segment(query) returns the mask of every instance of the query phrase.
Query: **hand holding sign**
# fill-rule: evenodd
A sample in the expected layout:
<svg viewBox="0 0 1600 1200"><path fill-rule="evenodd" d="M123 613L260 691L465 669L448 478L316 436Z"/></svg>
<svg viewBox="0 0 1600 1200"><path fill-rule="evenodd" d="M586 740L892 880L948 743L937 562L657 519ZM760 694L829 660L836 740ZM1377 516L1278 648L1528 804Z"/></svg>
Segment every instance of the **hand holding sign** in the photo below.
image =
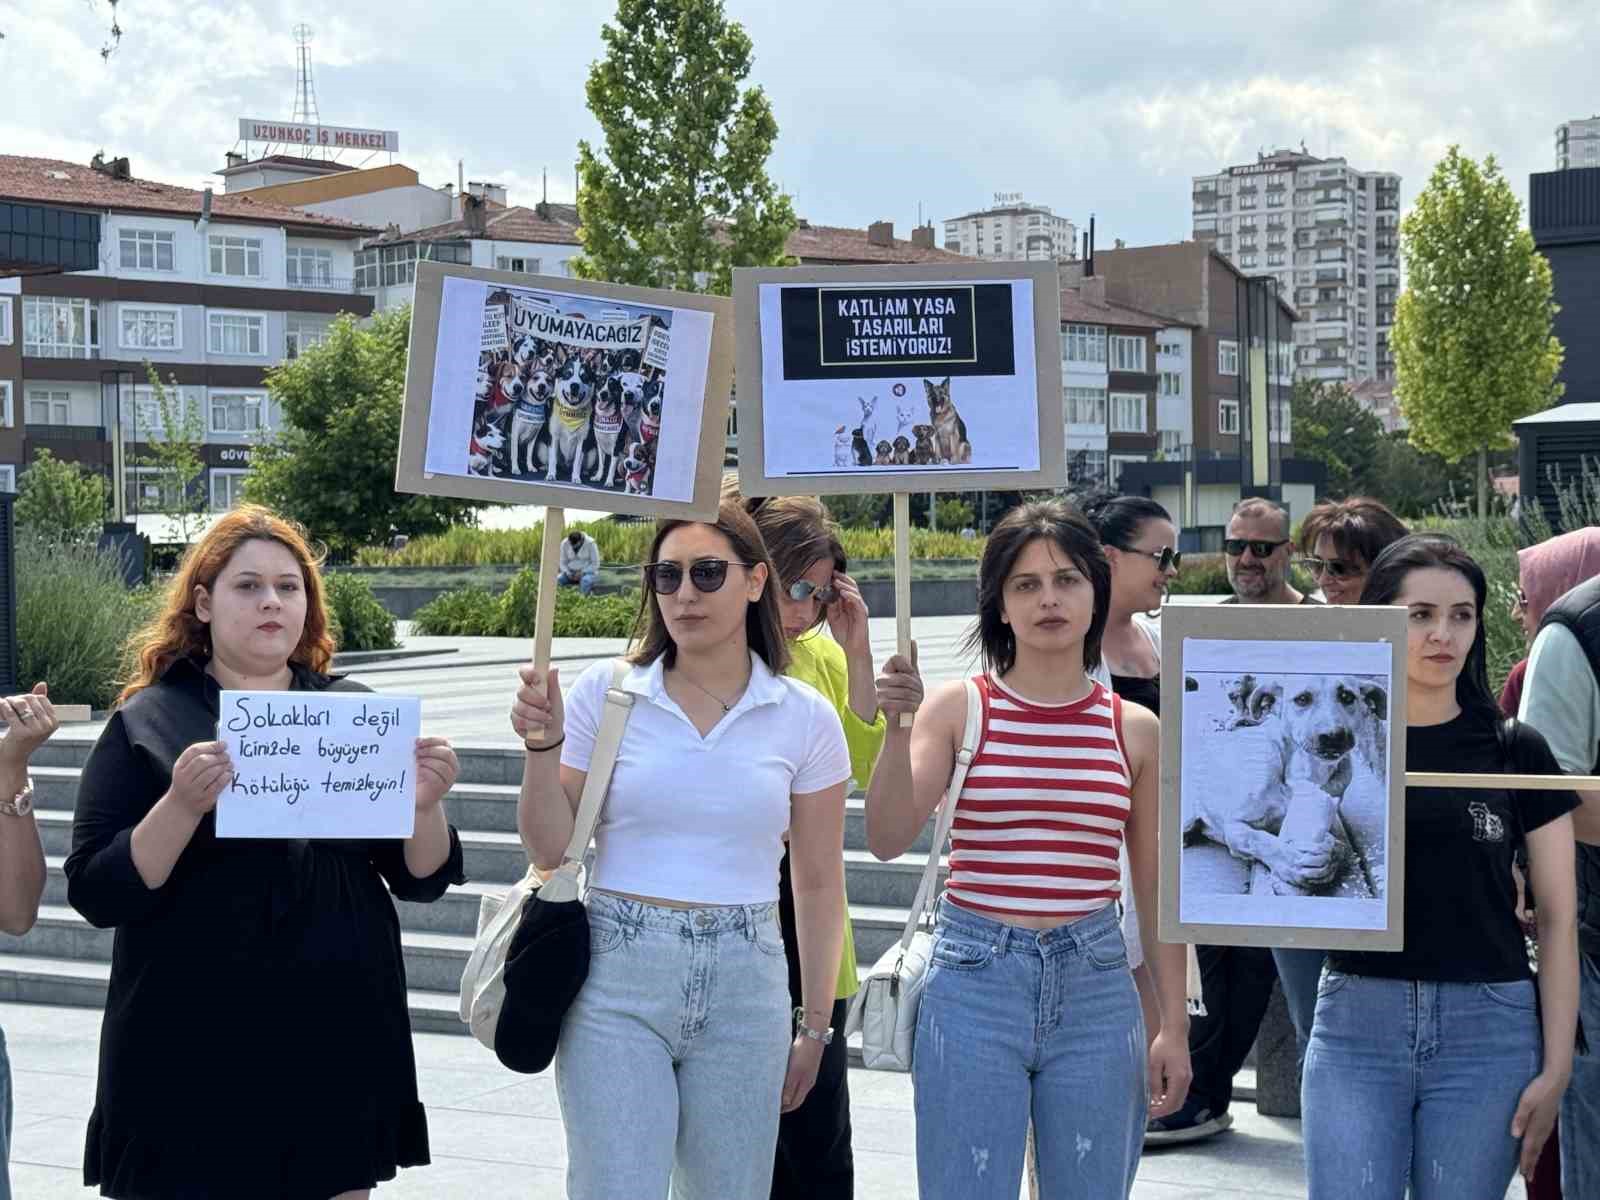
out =
<svg viewBox="0 0 1600 1200"><path fill-rule="evenodd" d="M459 769L458 759L448 739L440 737L425 737L416 739L417 790L415 807L419 813L428 813L437 808L456 781Z"/></svg>
<svg viewBox="0 0 1600 1200"><path fill-rule="evenodd" d="M516 693L511 711L512 728L531 751L549 747L564 737L564 712L557 668L552 666L546 671L531 663L519 668L520 685ZM536 734L539 742L533 741Z"/></svg>
<svg viewBox="0 0 1600 1200"><path fill-rule="evenodd" d="M232 779L233 771L225 744L220 741L207 741L193 744L183 751L174 766L168 795L200 817L214 809L223 790Z"/></svg>
<svg viewBox="0 0 1600 1200"><path fill-rule="evenodd" d="M909 716L917 711L924 697L924 689L918 667L917 644L914 640L909 643L909 655L892 655L885 663L876 681L877 694L879 707L887 714L902 714Z"/></svg>

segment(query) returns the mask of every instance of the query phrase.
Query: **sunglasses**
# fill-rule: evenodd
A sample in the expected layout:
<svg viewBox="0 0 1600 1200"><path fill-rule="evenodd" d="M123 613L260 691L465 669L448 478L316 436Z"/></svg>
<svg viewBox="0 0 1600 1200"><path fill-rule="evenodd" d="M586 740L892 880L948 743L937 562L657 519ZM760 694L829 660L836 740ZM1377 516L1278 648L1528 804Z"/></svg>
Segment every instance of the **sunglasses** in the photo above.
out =
<svg viewBox="0 0 1600 1200"><path fill-rule="evenodd" d="M1314 578L1320 578L1326 575L1334 579L1342 579L1356 577L1364 573L1364 568L1354 563L1338 560L1309 557L1298 559L1298 565Z"/></svg>
<svg viewBox="0 0 1600 1200"><path fill-rule="evenodd" d="M1256 558L1264 559L1270 556L1279 548L1289 543L1288 538L1275 541L1249 539L1229 538L1224 540L1223 545L1226 554L1231 557L1241 557L1247 547Z"/></svg>
<svg viewBox="0 0 1600 1200"><path fill-rule="evenodd" d="M730 564L748 568L748 564L713 558L706 558L694 561L688 568L688 576L694 588L701 593L713 593L721 589L725 582ZM657 595L672 595L678 591L683 581L685 572L681 564L669 561L642 564L646 583Z"/></svg>
<svg viewBox="0 0 1600 1200"><path fill-rule="evenodd" d="M1133 554L1150 557L1156 561L1158 572L1165 572L1170 569L1174 570L1181 569L1182 553L1169 546L1156 551L1144 551L1133 549L1126 551Z"/></svg>
<svg viewBox="0 0 1600 1200"><path fill-rule="evenodd" d="M838 589L830 583L820 587L806 580L800 580L788 586L787 592L791 599L801 601L813 598L824 607L838 599Z"/></svg>
<svg viewBox="0 0 1600 1200"><path fill-rule="evenodd" d="M1528 605L1528 599L1524 590L1519 586L1511 600L1510 608L1514 611L1526 609Z"/></svg>

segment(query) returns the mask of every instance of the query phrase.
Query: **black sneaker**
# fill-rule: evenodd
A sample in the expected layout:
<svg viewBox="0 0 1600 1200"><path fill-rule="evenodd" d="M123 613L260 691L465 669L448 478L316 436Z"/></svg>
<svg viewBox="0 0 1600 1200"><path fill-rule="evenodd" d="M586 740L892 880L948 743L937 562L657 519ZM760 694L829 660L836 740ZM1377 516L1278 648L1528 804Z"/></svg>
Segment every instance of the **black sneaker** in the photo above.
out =
<svg viewBox="0 0 1600 1200"><path fill-rule="evenodd" d="M1181 1110L1166 1117L1152 1119L1148 1122L1144 1143L1146 1147L1174 1146L1203 1140L1231 1128L1233 1117L1226 1111L1213 1115L1209 1108L1187 1104Z"/></svg>

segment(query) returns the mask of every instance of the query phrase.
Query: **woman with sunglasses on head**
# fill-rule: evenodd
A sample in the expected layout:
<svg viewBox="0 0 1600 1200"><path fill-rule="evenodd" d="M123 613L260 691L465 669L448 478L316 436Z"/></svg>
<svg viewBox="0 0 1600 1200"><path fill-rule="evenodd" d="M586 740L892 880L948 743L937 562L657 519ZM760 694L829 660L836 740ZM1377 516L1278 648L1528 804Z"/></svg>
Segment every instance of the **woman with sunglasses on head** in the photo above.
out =
<svg viewBox="0 0 1600 1200"><path fill-rule="evenodd" d="M954 813L947 891L937 904L934 943L918 1016L913 1058L919 1191L924 1200L1014 1200L1019 1191L1029 1122L1033 1125L1041 1197L1126 1197L1134 1183L1147 1117L1181 1107L1189 1080L1184 948L1155 938L1159 721L1140 705L1125 704L1092 676L1112 598L1111 568L1092 525L1066 502L1027 503L1009 512L991 532L979 568L977 625L968 643L982 654L985 670L975 681L983 708L980 739ZM959 681L938 688L908 732L895 719L907 681L918 674L914 655L885 664L879 704L891 718L867 799L868 840L874 855L887 861L908 849L942 800L963 742L968 690ZM1119 850L1126 840L1146 951L1157 978L1162 1025L1149 1047L1116 906L1120 891Z"/></svg>
<svg viewBox="0 0 1600 1200"><path fill-rule="evenodd" d="M1412 1200L1501 1200L1517 1168L1531 1176L1571 1075L1577 1015L1576 876L1570 790L1518 790L1514 776L1562 773L1544 738L1527 724L1506 732L1488 686L1483 611L1488 586L1481 568L1452 538L1433 534L1409 536L1387 547L1372 564L1362 602L1407 608L1406 771L1511 775L1502 789L1407 788L1403 949L1397 952L1330 951L1321 980L1301 1092L1310 1200L1402 1200L1409 1186ZM1525 847L1539 904L1540 968L1535 983L1514 905L1513 859Z"/></svg>
<svg viewBox="0 0 1600 1200"><path fill-rule="evenodd" d="M664 1196L760 1198L770 1187L780 1113L800 1107L837 1032L831 1027L844 921L842 828L849 758L839 716L815 689L782 675L790 661L774 586L775 569L751 518L735 500L723 499L716 522L660 521L645 566L638 635L621 688L634 696L599 825L587 902L591 934L590 975L562 1025L554 1068L569 1156L568 1195L577 1200ZM588 667L563 701L557 671L523 667L511 721L528 748L519 804L519 831L536 867L558 866L571 833L610 684L610 661ZM788 831L803 998L798 1011L790 1004L776 881Z"/></svg>
<svg viewBox="0 0 1600 1200"><path fill-rule="evenodd" d="M1318 503L1305 515L1300 530L1301 566L1321 588L1328 605L1358 605L1372 563L1389 544L1407 535L1408 529L1384 504L1370 497L1353 497L1342 500L1329 500Z"/></svg>
<svg viewBox="0 0 1600 1200"><path fill-rule="evenodd" d="M819 499L807 495L744 500L776 565L780 616L790 655L786 676L810 684L828 700L840 718L849 752L852 777L859 787L868 783L885 735L885 719L878 706L865 603L855 582L846 574L847 560L836 529ZM771 1197L822 1200L853 1195L854 1175L846 1045L840 1037L825 1050L817 1081L802 1106L781 1118ZM779 903L788 961L791 1000L801 1003L801 976L789 855L780 864ZM842 952L831 1025L841 1029L858 981L853 932L846 906ZM737 481L725 479L723 495L738 498ZM920 683L904 699L913 704L921 700Z"/></svg>

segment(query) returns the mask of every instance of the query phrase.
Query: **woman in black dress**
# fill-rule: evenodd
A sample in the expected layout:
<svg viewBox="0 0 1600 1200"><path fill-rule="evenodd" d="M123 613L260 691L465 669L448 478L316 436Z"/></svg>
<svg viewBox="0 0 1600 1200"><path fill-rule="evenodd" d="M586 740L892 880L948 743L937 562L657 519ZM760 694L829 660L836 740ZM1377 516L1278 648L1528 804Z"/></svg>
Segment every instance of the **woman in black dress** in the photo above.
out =
<svg viewBox="0 0 1600 1200"><path fill-rule="evenodd" d="M213 809L232 772L216 731L220 689L361 691L360 685L326 675L333 654L318 567L299 529L252 505L223 517L186 556L160 614L141 636L138 667L83 770L66 870L70 903L95 926L116 928L95 1106L87 1131L84 1182L125 1200L356 1200L401 1168L429 1162L426 1119L418 1099L397 917L387 891L407 900L432 901L463 877L461 843L444 818L442 800L457 775L456 757L443 738L418 739L416 830L404 841L217 840Z"/></svg>

